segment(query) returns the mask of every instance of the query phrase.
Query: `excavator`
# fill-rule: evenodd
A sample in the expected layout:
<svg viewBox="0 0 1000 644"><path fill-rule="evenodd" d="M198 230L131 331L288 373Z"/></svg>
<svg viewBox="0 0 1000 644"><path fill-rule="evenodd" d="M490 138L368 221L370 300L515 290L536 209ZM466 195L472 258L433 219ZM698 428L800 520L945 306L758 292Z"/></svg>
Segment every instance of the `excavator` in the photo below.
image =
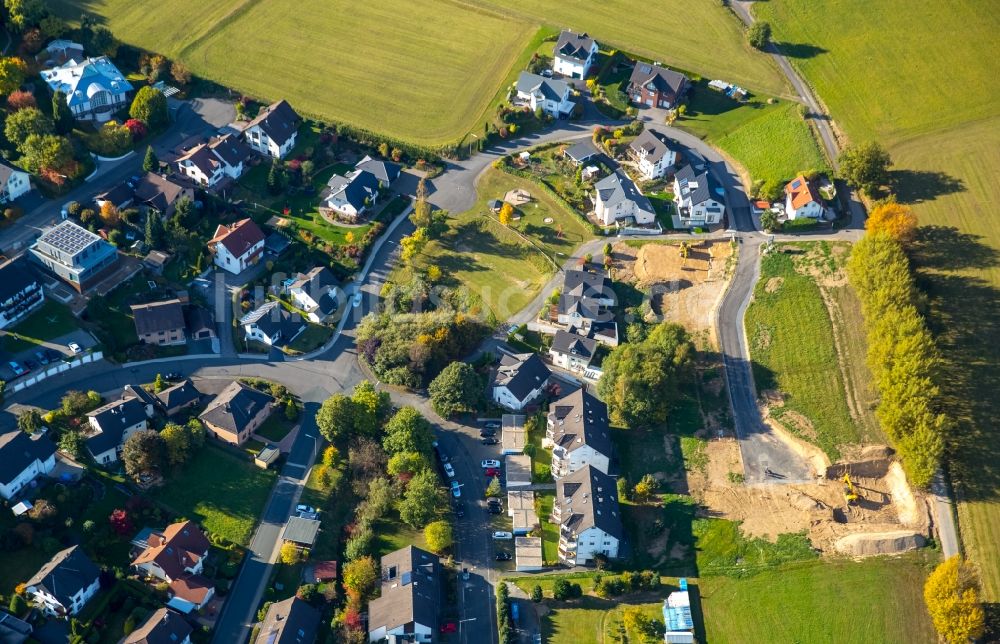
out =
<svg viewBox="0 0 1000 644"><path fill-rule="evenodd" d="M859 495L850 477L849 473L845 472L842 480L845 484L844 491L845 498L848 505L854 504L858 501Z"/></svg>

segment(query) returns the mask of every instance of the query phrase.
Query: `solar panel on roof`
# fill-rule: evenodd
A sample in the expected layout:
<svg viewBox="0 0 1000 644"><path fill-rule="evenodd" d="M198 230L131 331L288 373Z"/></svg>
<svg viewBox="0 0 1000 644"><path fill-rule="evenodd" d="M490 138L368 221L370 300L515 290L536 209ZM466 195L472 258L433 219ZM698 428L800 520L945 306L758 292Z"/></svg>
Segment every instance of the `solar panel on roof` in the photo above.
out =
<svg viewBox="0 0 1000 644"><path fill-rule="evenodd" d="M800 188L801 184L800 180L797 179L793 181L791 185L792 189L796 189Z"/></svg>

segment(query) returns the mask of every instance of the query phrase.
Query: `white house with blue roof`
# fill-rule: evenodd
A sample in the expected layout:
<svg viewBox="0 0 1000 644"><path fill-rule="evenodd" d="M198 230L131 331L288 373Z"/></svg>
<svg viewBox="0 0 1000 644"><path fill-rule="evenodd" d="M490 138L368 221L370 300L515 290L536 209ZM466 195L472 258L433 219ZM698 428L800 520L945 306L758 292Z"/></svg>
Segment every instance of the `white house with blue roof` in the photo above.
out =
<svg viewBox="0 0 1000 644"><path fill-rule="evenodd" d="M75 118L83 120L95 120L101 122L109 120L114 113L127 105L129 93L133 90L132 86L106 55L96 58L88 58L81 62L70 60L64 64L49 70L42 71L41 76L53 92L62 91L66 96L67 103Z"/></svg>

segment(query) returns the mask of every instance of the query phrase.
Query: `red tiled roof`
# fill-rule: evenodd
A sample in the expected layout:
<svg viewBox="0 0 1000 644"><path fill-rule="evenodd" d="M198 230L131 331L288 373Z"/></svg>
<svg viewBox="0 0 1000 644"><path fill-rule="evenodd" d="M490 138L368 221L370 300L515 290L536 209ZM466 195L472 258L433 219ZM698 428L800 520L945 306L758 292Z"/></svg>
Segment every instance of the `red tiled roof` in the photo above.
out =
<svg viewBox="0 0 1000 644"><path fill-rule="evenodd" d="M229 226L219 225L209 243L209 247L213 248L215 244L221 243L234 257L240 257L247 253L253 246L265 240L265 236L257 224L247 217Z"/></svg>
<svg viewBox="0 0 1000 644"><path fill-rule="evenodd" d="M176 579L169 585L170 590L174 596L181 599L197 605L201 605L213 587L212 583L204 577L199 575L189 575L182 578Z"/></svg>
<svg viewBox="0 0 1000 644"><path fill-rule="evenodd" d="M148 547L131 564L136 565L153 562L157 564L169 578L174 580L186 574L184 569L193 567L209 549L209 541L198 527L191 520L169 525L162 534L154 533L148 538Z"/></svg>
<svg viewBox="0 0 1000 644"><path fill-rule="evenodd" d="M820 202L820 196L811 182L807 180L803 175L799 175L785 186L785 193L791 195L792 208L798 209L812 202Z"/></svg>

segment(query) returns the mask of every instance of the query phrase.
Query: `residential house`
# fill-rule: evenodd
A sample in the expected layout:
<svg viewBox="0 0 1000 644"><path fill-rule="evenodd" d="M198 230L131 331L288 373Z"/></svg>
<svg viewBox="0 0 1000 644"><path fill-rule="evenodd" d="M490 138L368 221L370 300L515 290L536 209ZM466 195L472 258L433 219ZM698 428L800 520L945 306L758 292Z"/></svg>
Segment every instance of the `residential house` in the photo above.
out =
<svg viewBox="0 0 1000 644"><path fill-rule="evenodd" d="M263 644L309 644L316 641L322 614L307 602L294 596L285 600L271 603L268 608L264 619L260 624L257 640Z"/></svg>
<svg viewBox="0 0 1000 644"><path fill-rule="evenodd" d="M282 158L288 154L295 144L298 128L301 122L301 118L285 100L281 100L260 110L259 114L243 129L243 138L253 150L273 158Z"/></svg>
<svg viewBox="0 0 1000 644"><path fill-rule="evenodd" d="M146 415L148 419L152 419L160 405L158 398L141 386L126 384L123 389L121 397L123 399L134 398L143 404Z"/></svg>
<svg viewBox="0 0 1000 644"><path fill-rule="evenodd" d="M574 165L579 166L601 154L590 139L585 139L565 149L563 154L572 161Z"/></svg>
<svg viewBox="0 0 1000 644"><path fill-rule="evenodd" d="M588 74L593 61L599 50L597 42L586 33L577 34L568 30L563 30L560 34L553 52L553 72L577 79L584 79Z"/></svg>
<svg viewBox="0 0 1000 644"><path fill-rule="evenodd" d="M195 406L200 402L202 394L194 385L190 379L185 379L179 383L167 388L156 394L156 398L165 415L169 417L173 416L184 410Z"/></svg>
<svg viewBox="0 0 1000 644"><path fill-rule="evenodd" d="M30 179L29 173L0 157L0 204L6 204L14 201L31 190Z"/></svg>
<svg viewBox="0 0 1000 644"><path fill-rule="evenodd" d="M549 350L549 354L554 365L575 372L585 371L593 359L597 349L597 340L582 336L576 333L558 330L555 335Z"/></svg>
<svg viewBox="0 0 1000 644"><path fill-rule="evenodd" d="M78 614L85 605L99 590L100 570L86 555L80 546L73 546L56 553L35 575L25 582L25 593L41 610L51 616L64 618Z"/></svg>
<svg viewBox="0 0 1000 644"><path fill-rule="evenodd" d="M788 219L793 220L803 218L819 219L823 216L825 208L821 197L815 183L807 179L804 175L799 175L785 186L786 201L785 206L785 213Z"/></svg>
<svg viewBox="0 0 1000 644"><path fill-rule="evenodd" d="M85 439L86 448L96 463L103 465L116 463L126 440L135 433L148 428L146 409L146 405L136 397L127 397L101 406L87 414L90 431Z"/></svg>
<svg viewBox="0 0 1000 644"><path fill-rule="evenodd" d="M202 575L205 561L210 550L210 542L194 522L186 520L169 525L163 532L152 532L147 538L147 546L132 562L132 567L145 576L155 578L167 583L170 600L167 605L186 614L204 607L214 597L214 584Z"/></svg>
<svg viewBox="0 0 1000 644"><path fill-rule="evenodd" d="M206 408L199 416L211 435L226 442L236 445L244 443L250 436L272 413L274 398L235 380L223 390Z"/></svg>
<svg viewBox="0 0 1000 644"><path fill-rule="evenodd" d="M564 277L564 282L557 307L557 320L560 325L584 329L586 334L592 324L612 317L608 309L616 305L616 297L609 278L604 273L575 270L566 270Z"/></svg>
<svg viewBox="0 0 1000 644"><path fill-rule="evenodd" d="M178 172L205 188L215 188L227 180L235 180L241 177L249 163L251 149L234 134L228 133L196 146L177 159Z"/></svg>
<svg viewBox="0 0 1000 644"><path fill-rule="evenodd" d="M208 246L214 257L214 264L233 274L238 274L257 263L262 255L265 241L265 235L253 220L246 218L228 226L222 224L217 227L212 239L208 241Z"/></svg>
<svg viewBox="0 0 1000 644"><path fill-rule="evenodd" d="M570 100L571 88L569 84L561 80L549 78L523 71L519 76L515 87L518 100L534 111L540 110L554 118L564 118L570 115L576 105Z"/></svg>
<svg viewBox="0 0 1000 644"><path fill-rule="evenodd" d="M613 450L607 407L605 403L581 388L552 403L547 418L547 427L543 445L552 449L551 471L553 478L558 479L590 465L604 473L608 473Z"/></svg>
<svg viewBox="0 0 1000 644"><path fill-rule="evenodd" d="M164 218L169 218L173 216L178 202L183 199L194 202L194 190L189 185L175 178L153 172L146 172L134 186L133 204L145 206L149 210L154 211Z"/></svg>
<svg viewBox="0 0 1000 644"><path fill-rule="evenodd" d="M33 628L31 624L18 618L9 612L0 611L0 641L4 644L22 644L28 641L33 632Z"/></svg>
<svg viewBox="0 0 1000 644"><path fill-rule="evenodd" d="M104 191L95 195L94 201L99 208L104 206L105 202L110 202L117 210L122 210L132 205L135 199L135 191L133 185L124 181Z"/></svg>
<svg viewBox="0 0 1000 644"><path fill-rule="evenodd" d="M19 430L10 430L0 435L0 497L9 501L38 477L50 473L55 466L56 445L43 435L31 436Z"/></svg>
<svg viewBox="0 0 1000 644"><path fill-rule="evenodd" d="M624 533L615 479L589 465L558 480L556 484L556 500L553 506L551 521L559 526L558 554L561 562L568 566L587 565L593 563L598 554L613 560L617 558Z"/></svg>
<svg viewBox="0 0 1000 644"><path fill-rule="evenodd" d="M179 300L174 299L131 306L137 334L140 341L150 345L166 346L185 344L185 323L182 306Z"/></svg>
<svg viewBox="0 0 1000 644"><path fill-rule="evenodd" d="M337 279L327 267L316 266L307 273L298 275L287 289L293 305L305 312L307 319L316 324L329 322L339 308Z"/></svg>
<svg viewBox="0 0 1000 644"><path fill-rule="evenodd" d="M630 143L629 154L636 164L643 177L648 180L653 180L661 178L676 164L678 156L677 149L673 141L663 134L654 130L646 129Z"/></svg>
<svg viewBox="0 0 1000 644"><path fill-rule="evenodd" d="M623 170L618 169L595 184L594 211L596 217L603 226L610 226L619 221L633 221L637 224L651 224L655 219L655 213L649 199L641 193L636 185Z"/></svg>
<svg viewBox="0 0 1000 644"><path fill-rule="evenodd" d="M240 321L244 331L244 336L247 341L254 341L270 346L279 346L288 345L307 328L299 313L291 313L285 309L281 302L276 300L270 300L244 316Z"/></svg>
<svg viewBox="0 0 1000 644"><path fill-rule="evenodd" d="M170 609L162 607L152 613L150 617L122 640L121 644L191 644L190 636L193 631L191 626L182 615Z"/></svg>
<svg viewBox="0 0 1000 644"><path fill-rule="evenodd" d="M329 180L323 196L325 206L352 222L357 221L369 208L377 202L379 195L380 182L377 176L369 171L356 169L346 176L334 175Z"/></svg>
<svg viewBox="0 0 1000 644"><path fill-rule="evenodd" d="M119 261L117 249L99 236L70 221L64 221L43 233L29 249L33 259L44 266L79 292L84 292L96 284L113 271Z"/></svg>
<svg viewBox="0 0 1000 644"><path fill-rule="evenodd" d="M83 60L85 56L83 45L66 39L57 39L50 42L43 51L46 53L39 55L39 59L43 58L47 59L48 63L53 66L61 65L70 60Z"/></svg>
<svg viewBox="0 0 1000 644"><path fill-rule="evenodd" d="M698 171L688 164L675 174L673 186L676 213L673 218L674 228L711 226L721 223L726 209L724 198L725 190L718 184L707 170Z"/></svg>
<svg viewBox="0 0 1000 644"><path fill-rule="evenodd" d="M19 258L0 265L0 330L15 325L42 306L44 302L44 291L33 270L27 264L25 260Z"/></svg>
<svg viewBox="0 0 1000 644"><path fill-rule="evenodd" d="M655 64L638 62L633 69L626 92L630 99L635 103L651 107L670 109L676 108L689 88L690 84L686 76L682 74Z"/></svg>
<svg viewBox="0 0 1000 644"><path fill-rule="evenodd" d="M133 87L106 55L96 58L88 58L79 62L72 59L61 65L41 72L41 76L53 92L60 91L65 94L67 103L75 118L83 120L107 121L118 111L126 107Z"/></svg>
<svg viewBox="0 0 1000 644"><path fill-rule="evenodd" d="M442 599L441 563L438 557L415 546L408 546L381 557L381 596L371 601L368 607L369 642L378 642L384 640L429 643L437 636L439 615Z"/></svg>
<svg viewBox="0 0 1000 644"><path fill-rule="evenodd" d="M393 162L375 159L367 155L355 165L355 170L369 172L375 176L381 188L388 188L399 177L402 167L398 164Z"/></svg>
<svg viewBox="0 0 1000 644"><path fill-rule="evenodd" d="M216 338L215 320L212 312L205 308L194 305L186 306L184 312L187 331L191 338L197 340Z"/></svg>
<svg viewBox="0 0 1000 644"><path fill-rule="evenodd" d="M512 410L521 410L540 395L548 382L551 373L539 356L534 353L511 354L502 353L499 366L496 372L492 388L492 398L497 403Z"/></svg>

